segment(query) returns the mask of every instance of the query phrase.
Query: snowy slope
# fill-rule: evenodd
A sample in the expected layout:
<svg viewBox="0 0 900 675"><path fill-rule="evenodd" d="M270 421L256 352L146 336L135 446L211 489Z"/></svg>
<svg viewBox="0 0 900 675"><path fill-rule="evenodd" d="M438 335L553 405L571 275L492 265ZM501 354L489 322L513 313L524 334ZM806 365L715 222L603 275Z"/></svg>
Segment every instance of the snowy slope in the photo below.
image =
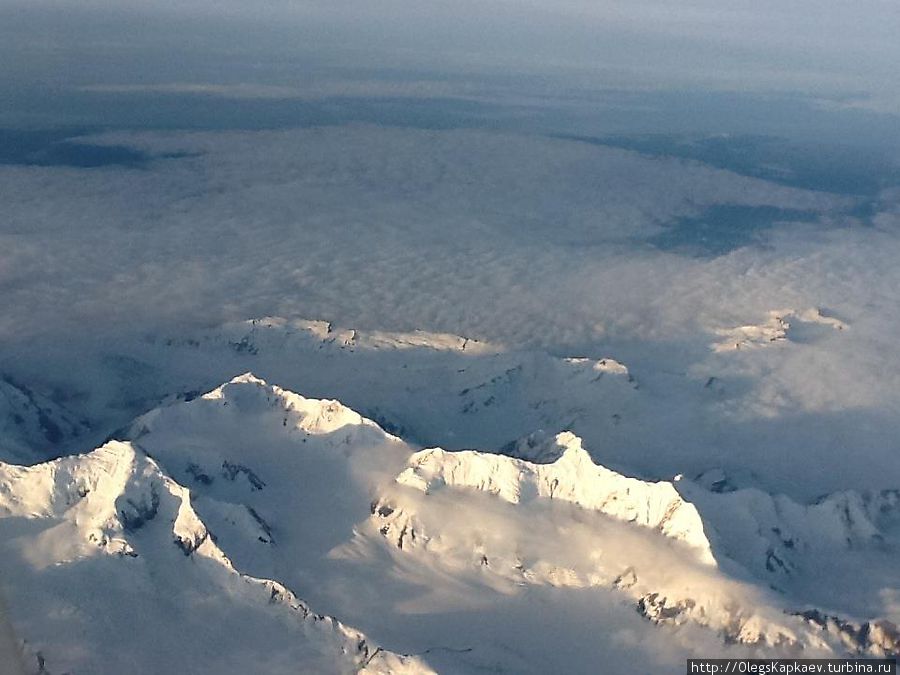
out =
<svg viewBox="0 0 900 675"><path fill-rule="evenodd" d="M877 593L896 585L897 523L900 519L900 491L873 494L840 493L808 506L750 489L718 494L678 477L674 482L649 483L626 477L593 463L576 436L566 432L555 437L530 436L511 449L512 457L468 451L454 452L430 448L413 455L395 483L452 502L467 499L473 492L486 493L517 507L504 513L523 520L519 527L493 525L503 536L464 522L459 533L397 491L374 506L373 517L382 534L401 550L422 549L441 558L479 564L493 573L519 578L528 583L576 586L613 586L635 599L640 612L656 622L680 624L689 620L717 629L730 641L799 649L850 650L875 654L894 653L900 644L900 633L889 619L844 623L847 628L837 639L787 619L786 614L808 619L809 625L825 625L818 610L807 610L809 588L826 588L829 595L817 597L839 612L878 606ZM560 554L573 545L568 536L574 525L556 526L563 537L540 558L529 555L521 533L539 520L542 510L563 501L588 512L599 513L687 545L684 549L652 542L652 554L634 540L635 532L626 533L587 515L568 516L580 525L581 555ZM820 560L847 560L850 564L827 570ZM602 543L612 537L618 542L611 550ZM779 594L766 592L771 585Z"/></svg>
<svg viewBox="0 0 900 675"><path fill-rule="evenodd" d="M186 362L189 370L205 369L207 363L221 369L248 370L317 396L339 399L391 431L421 445L440 444L456 448L475 447L495 449L538 428L576 428L582 424L615 436L622 434L615 428L625 419L629 419L636 400L637 384L625 366L611 358L561 358L539 351L511 351L498 345L458 336L423 332L407 333L368 332L337 327L325 322L267 318L227 325L198 337L166 341L164 345L166 358ZM231 375L222 372L219 381Z"/></svg>
<svg viewBox="0 0 900 675"><path fill-rule="evenodd" d="M423 446L496 451L537 429L570 430L579 436L595 461L621 472L662 481L680 472L688 477L723 468L741 486L783 492L805 502L824 492L847 489L893 489L900 481L895 465L887 454L870 462L842 462L851 441L866 451L886 444L882 418L867 421L866 412L836 414L831 385L810 393L826 410L798 410L791 389L798 380L797 363L824 373L834 364L818 361L819 343L845 343L858 332L818 309L775 312L776 318L790 324L783 340L746 343L775 345L774 349L711 350L704 340L691 351L666 343L657 354L623 345L551 354L543 351L510 349L502 345L442 333L369 331L343 328L326 322L269 318L233 323L193 334L104 346L61 380L31 383L36 389L66 391L66 403L105 435L76 447L87 449L161 403L194 398L240 372L251 372L313 397L338 399L407 441ZM751 338L715 334L722 329L710 322L705 329L724 344ZM869 397L870 387L850 379L847 388ZM765 323L741 326L754 334L765 334ZM849 424L856 430L853 441L840 432ZM773 453L775 443L788 451Z"/></svg>
<svg viewBox="0 0 900 675"><path fill-rule="evenodd" d="M444 486L473 488L487 492L515 505L538 497L569 502L623 521L650 528L698 550L700 559L708 563L714 562L697 508L682 499L671 482L648 483L623 476L593 463L578 437L568 431L550 439L528 438L509 449L513 457L469 451L448 453L439 448L424 450L412 456L409 467L397 477L397 482L427 492Z"/></svg>
<svg viewBox="0 0 900 675"><path fill-rule="evenodd" d="M38 652L51 671L146 672L190 663L195 672L349 672L364 665L372 672L476 672L488 668L517 672L545 672L564 653L568 672L589 672L596 659L677 673L684 661L658 661L658 654L817 655L891 653L900 645L886 589L897 588L898 500L896 492L834 494L808 506L756 490L731 490L725 477L644 481L597 464L574 433L535 433L503 448L503 454L412 446L338 401L306 398L246 373L192 400L173 402L141 416L124 432L129 442L113 441L93 452L30 467L0 466L0 560L13 622L35 663ZM609 634L585 649L584 629ZM115 630L116 647L106 645ZM162 653L152 645L173 645Z"/></svg>
<svg viewBox="0 0 900 675"><path fill-rule="evenodd" d="M130 353L116 353L117 344L85 359L67 382L53 383L79 401L79 412L106 431L124 427L135 417L166 401L193 398L240 372L251 371L317 397L340 399L387 429L417 443L462 447L496 448L537 428L567 428L583 423L614 434L632 404L637 386L626 367L612 359L558 358L543 352L509 351L503 346L443 333L363 331L335 326L325 321L289 320L275 317L232 323L195 335L150 339L131 347Z"/></svg>
<svg viewBox="0 0 900 675"><path fill-rule="evenodd" d="M868 470L862 463L840 463L847 471L835 473L836 457L851 451L843 437L832 432L835 421L809 413L809 419L790 417L770 407L791 403L782 383L799 375L759 360L767 356L804 359L811 344L821 339L843 340L854 331L815 308L775 313L791 326L779 348L716 352L701 344L703 363L665 353L653 368L633 372L616 351L554 355L541 351L523 351L461 337L427 333L378 333L341 328L324 322L270 318L230 324L193 337L174 339L158 344L162 354L148 354L147 361L171 363L165 394L180 390L190 397L246 370L312 396L338 399L393 433L421 446L502 451L509 443L538 429L571 431L585 440L584 446L597 462L616 470L654 480L724 469L742 486L785 492L805 502L824 492L853 488L895 488L900 478L887 458ZM880 439L862 436L859 443L878 444ZM805 461L809 453L822 458L821 464ZM790 452L772 453L773 444L779 444ZM875 472L877 479L860 477Z"/></svg>
<svg viewBox="0 0 900 675"><path fill-rule="evenodd" d="M366 672L377 673L426 672L425 664L378 649L361 634L330 617L317 614L279 582L241 574L215 542L215 538L193 508L191 492L164 473L158 464L131 443L112 442L88 454L29 467L0 464L0 504L4 578L4 588L10 601L15 626L28 643L28 661L42 663L48 672L206 672L227 673Z"/></svg>

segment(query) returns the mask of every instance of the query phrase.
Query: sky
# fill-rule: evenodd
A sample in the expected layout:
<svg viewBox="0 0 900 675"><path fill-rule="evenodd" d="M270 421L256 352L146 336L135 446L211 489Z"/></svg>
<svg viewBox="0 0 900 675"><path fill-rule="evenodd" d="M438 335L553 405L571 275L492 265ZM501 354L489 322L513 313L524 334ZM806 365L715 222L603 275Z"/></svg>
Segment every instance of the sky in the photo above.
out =
<svg viewBox="0 0 900 675"><path fill-rule="evenodd" d="M888 145L900 113L900 84L893 71L900 55L895 36L900 26L900 9L890 1L838 2L655 2L427 2L308 2L226 3L141 1L136 3L9 0L0 7L0 53L6 66L0 78L7 102L0 110L0 123L15 127L72 126L282 126L327 119L336 112L311 106L311 101L386 98L465 101L480 108L475 114L442 110L443 122L471 124L474 116L494 122L585 133L758 133L872 147ZM356 107L342 116L366 116ZM196 98L219 99L211 106Z"/></svg>

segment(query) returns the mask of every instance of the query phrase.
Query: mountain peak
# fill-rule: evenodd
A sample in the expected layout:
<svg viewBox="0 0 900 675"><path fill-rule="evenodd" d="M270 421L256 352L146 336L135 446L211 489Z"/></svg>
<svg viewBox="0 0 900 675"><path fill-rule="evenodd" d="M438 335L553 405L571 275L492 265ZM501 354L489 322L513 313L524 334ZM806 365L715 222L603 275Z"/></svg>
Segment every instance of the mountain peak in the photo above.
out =
<svg viewBox="0 0 900 675"><path fill-rule="evenodd" d="M249 672L248 657L264 672L433 673L420 659L390 652L372 644L365 635L330 616L316 613L281 582L239 572L195 508L193 492L170 477L158 462L132 442L112 441L88 453L26 467L0 463L0 518L27 520L30 527L18 530L10 555L22 551L21 582L26 590L14 597L19 614L44 629L33 629L29 640L37 646L54 644L48 658L37 652L38 666L63 671L93 671L97 664L92 654L102 650L105 672L124 672L141 644L125 639L109 645L109 625L153 643L174 645L170 653L153 655L156 671L176 671L175 661L192 663L191 669L223 673L222 654L234 660L226 672ZM203 495L207 513L229 512L235 505L219 503ZM40 603L77 607L78 612L50 612ZM191 608L189 620L171 612L172 603ZM241 379L231 385L260 387L260 382ZM193 631L192 625L216 625L216 631ZM98 606L89 596L105 598ZM225 384L222 398L230 396Z"/></svg>
<svg viewBox="0 0 900 675"><path fill-rule="evenodd" d="M589 458L582 445L582 439L570 431L565 431L552 435L543 430L539 430L507 445L501 450L501 454L524 460L536 464L552 464L566 455L574 456L583 454Z"/></svg>
<svg viewBox="0 0 900 675"><path fill-rule="evenodd" d="M681 541L696 550L704 564L716 565L699 513L694 505L684 500L671 482L648 482L624 476L595 463L583 447L579 438L570 432L549 436L542 432L525 438L511 449L520 456L507 456L469 450L449 452L439 448L426 449L412 455L406 469L398 475L396 481L426 493L446 487L467 487L485 491L515 505L540 498L569 502L585 509L601 512L613 518L657 530L666 536Z"/></svg>

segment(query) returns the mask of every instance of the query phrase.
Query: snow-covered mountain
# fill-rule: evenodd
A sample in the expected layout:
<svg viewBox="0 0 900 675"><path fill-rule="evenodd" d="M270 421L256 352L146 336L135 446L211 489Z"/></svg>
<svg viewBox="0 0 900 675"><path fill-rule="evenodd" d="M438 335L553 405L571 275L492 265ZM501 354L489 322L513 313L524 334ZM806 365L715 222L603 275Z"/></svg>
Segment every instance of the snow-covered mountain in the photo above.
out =
<svg viewBox="0 0 900 675"><path fill-rule="evenodd" d="M317 395L339 398L389 430L420 444L450 443L454 447L498 447L537 428L571 427L582 421L612 432L626 415L637 385L625 366L610 358L559 358L540 351L510 351L503 346L452 335L419 331L411 333L368 332L337 327L326 322L268 318L230 324L198 337L167 341L164 345L169 358L197 361L246 369Z"/></svg>
<svg viewBox="0 0 900 675"><path fill-rule="evenodd" d="M569 431L547 441L532 436L508 448L512 457L474 451L446 452L439 448L423 450L410 457L410 466L397 477L397 482L427 492L446 486L472 488L490 493L509 503L517 504L540 498L569 502L588 510L597 511L612 518L656 530L665 536L685 543L699 552L699 558L708 563L714 562L699 513L693 506L682 499L671 482L648 483L627 477L595 464L582 446L581 440Z"/></svg>
<svg viewBox="0 0 900 675"><path fill-rule="evenodd" d="M834 317L823 314L818 308L808 308L799 312L790 308L770 311L765 321L758 324L748 324L714 331L720 340L712 345L713 350L719 352L753 348L797 338L802 339L804 335L823 329L843 330L848 327L845 323Z"/></svg>
<svg viewBox="0 0 900 675"><path fill-rule="evenodd" d="M421 548L444 559L479 560L486 570L530 583L581 587L594 585L611 586L635 599L639 611L654 622L679 624L690 620L718 630L728 641L806 650L840 650L842 645L861 653L892 654L900 647L900 633L889 619L847 624L835 646L829 637L785 617L795 615L818 627L820 612L806 609L809 588L828 588L830 603L854 601L857 607L873 606L878 593L895 583L896 526L900 519L900 491L872 494L840 493L808 506L755 490L714 493L678 476L671 482L650 483L626 477L593 463L578 438L568 432L552 437L531 436L510 449L513 457L467 451L449 453L437 448L415 453L395 482L431 496L451 491L455 502L477 490L516 507L505 512L523 520L519 527L502 526L503 536L466 524L464 535L412 509L401 493L374 506L373 515L383 535L402 550ZM560 515L553 516L557 533L565 533L543 558L531 556L520 538L507 534L527 531L546 509L560 501L578 507L574 514L561 510L581 526L572 537L582 555L569 555L571 522L560 527ZM636 528L653 530L652 551L627 544ZM625 534L614 523L587 514L599 514L630 525ZM828 570L821 559L846 560L850 563ZM679 543L675 546L660 540L660 536ZM855 564L858 578L849 580ZM615 548L603 545L613 539ZM470 551L470 541L480 542Z"/></svg>
<svg viewBox="0 0 900 675"><path fill-rule="evenodd" d="M29 466L0 465L0 540L3 587L14 628L27 643L28 660L50 672L354 672L474 672L486 668L518 672L547 672L548 667L586 673L599 656L677 673L684 663L658 662L657 653L781 655L886 654L899 648L884 589L897 588L898 493L840 493L808 506L754 489L729 489L727 477L644 481L598 465L574 433L533 433L497 452L427 448L410 444L338 401L306 398L247 373L189 401L174 400L139 417L116 439L89 453ZM607 377L628 377L609 362L590 365L587 386ZM584 642L584 627L611 637ZM450 353L463 346L448 339ZM388 340L392 355L403 348Z"/></svg>
<svg viewBox="0 0 900 675"><path fill-rule="evenodd" d="M834 430L839 421L825 409L797 410L791 391L799 377L797 363L826 372L832 365L817 358L821 341L843 342L857 333L822 310L775 311L777 319L790 323L789 334L772 349L710 350L705 342L686 352L669 344L657 354L643 347L637 352L623 344L551 354L440 333L369 331L343 328L326 322L271 318L233 323L168 339L150 337L139 343L104 345L70 371L59 370L44 381L31 383L36 390L66 392L62 402L102 434L68 447L86 450L129 424L135 417L165 402L190 399L247 370L313 397L338 399L407 441L427 448L499 450L538 429L573 431L598 463L621 472L653 480L725 470L737 486L784 492L804 502L821 493L846 489L893 489L900 481L895 466L887 461L850 463L841 474L833 470L848 450L846 439ZM886 444L875 419L870 431L860 426L859 443L880 447ZM821 406L828 406L832 389L824 386L807 393ZM806 448L822 461L808 463L800 449ZM720 328L702 319L709 338ZM852 391L864 396L869 389L858 381ZM773 454L775 444L799 450Z"/></svg>
<svg viewBox="0 0 900 675"><path fill-rule="evenodd" d="M498 345L454 335L420 331L401 333L340 328L327 322L268 318L231 323L199 334L166 339L151 338L123 354L103 350L81 364L76 376L53 382L79 402L79 412L99 428L114 429L126 426L134 417L166 401L191 399L239 372L250 371L315 396L342 400L389 430L422 445L442 443L451 447L496 448L537 428L571 427L583 423L617 435L616 426L628 419L637 384L625 366L610 358L559 358L540 351L514 351Z"/></svg>
<svg viewBox="0 0 900 675"><path fill-rule="evenodd" d="M373 645L363 634L313 610L278 581L253 577L236 569L194 507L191 490L172 479L155 461L133 443L113 441L90 453L27 467L0 464L0 509L2 516L4 579L15 579L15 584L5 584L15 626L26 641L26 658L44 672L270 672L365 672L378 673L427 672L427 667L416 659L398 656ZM224 520L255 522L252 510L231 504L209 504ZM255 521L262 542L264 525Z"/></svg>

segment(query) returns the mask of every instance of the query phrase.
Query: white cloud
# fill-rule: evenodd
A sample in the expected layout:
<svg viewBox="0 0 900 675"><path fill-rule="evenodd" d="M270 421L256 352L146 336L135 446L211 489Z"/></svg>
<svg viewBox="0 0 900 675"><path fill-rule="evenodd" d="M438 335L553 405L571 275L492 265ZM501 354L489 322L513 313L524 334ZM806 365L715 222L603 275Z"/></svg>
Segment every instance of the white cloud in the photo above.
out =
<svg viewBox="0 0 900 675"><path fill-rule="evenodd" d="M698 262L631 248L631 242L659 232L662 224L719 203L830 211L848 203L833 196L788 188L673 159L648 159L629 152L571 142L464 131L439 133L361 128L277 132L107 136L106 142L124 142L152 153L186 152L195 156L157 160L143 170L101 169L93 170L5 167L1 173L13 196L6 205L2 276L9 308L3 315L6 335L31 332L59 319L101 318L112 310L139 322L164 316L210 321L261 314L295 313L336 318L349 325L391 324L386 328L445 328L518 342L563 343L590 337L597 321L628 326L633 311L644 313L643 323L658 321L643 311L639 297L627 300L632 310L603 311L636 294L645 299L655 280L683 269L696 272ZM630 291L617 280L636 275Z"/></svg>
<svg viewBox="0 0 900 675"><path fill-rule="evenodd" d="M807 496L819 488L896 483L891 441L899 425L900 360L891 346L900 324L895 305L900 244L892 218L893 191L884 191L878 229L861 226L844 212L854 201L826 194L789 188L676 159L653 159L625 151L569 141L485 132L340 127L277 132L125 134L94 137L91 142L125 143L161 157L138 169L6 167L0 170L7 197L0 239L2 369L31 380L82 390L106 386L85 370L72 367L73 354L128 353L143 334L178 335L225 320L271 315L325 318L346 326L394 330L428 329L499 341L512 347L539 346L565 356L617 357L643 382L642 392L662 410L658 421L614 451L637 471L672 473L732 458L744 467L766 462L768 479ZM723 204L801 209L824 215L819 223L776 225L761 243L716 257L693 257L656 249L647 240L677 219ZM765 321L770 311L785 308L801 313L815 307L849 325L846 331L792 333L774 348L716 354L710 348L718 330ZM686 392L713 376L719 384L708 391L702 418ZM663 428L683 430L666 436L667 456L652 458ZM860 461L835 474L850 447ZM820 461L811 468L804 455L810 447ZM810 475L809 487L795 484L800 475ZM135 397L127 388L114 396Z"/></svg>

